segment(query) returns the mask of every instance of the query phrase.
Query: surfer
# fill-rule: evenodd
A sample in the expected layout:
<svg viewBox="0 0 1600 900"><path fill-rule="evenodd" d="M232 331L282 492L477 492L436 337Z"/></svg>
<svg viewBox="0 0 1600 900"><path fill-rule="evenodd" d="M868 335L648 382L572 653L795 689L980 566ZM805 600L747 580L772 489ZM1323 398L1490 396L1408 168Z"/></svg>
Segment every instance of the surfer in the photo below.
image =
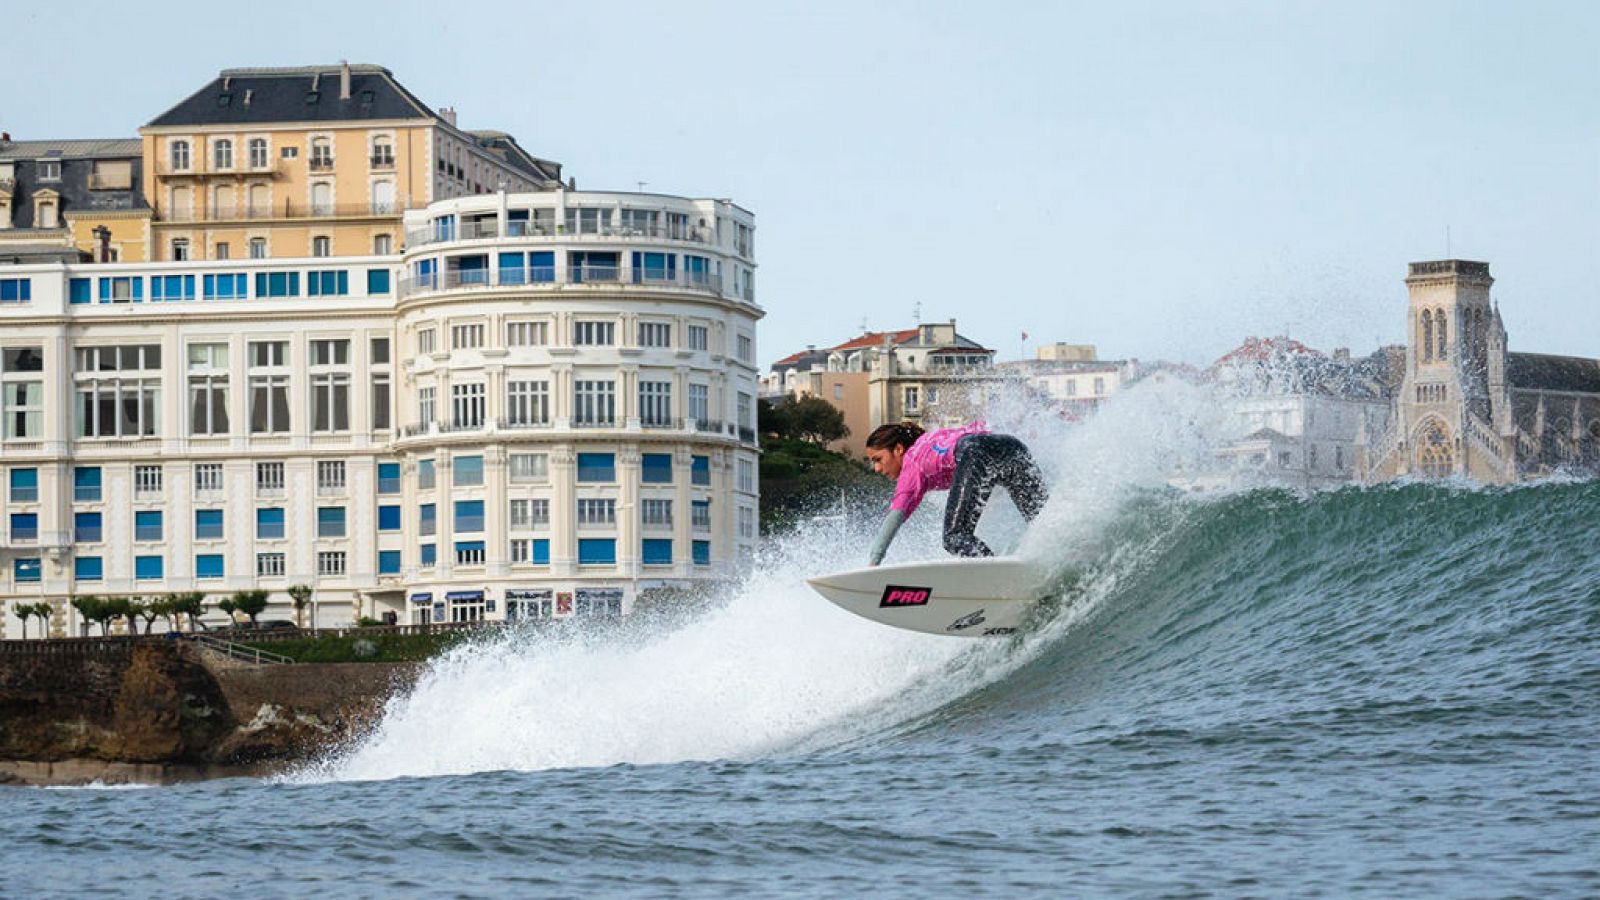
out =
<svg viewBox="0 0 1600 900"><path fill-rule="evenodd" d="M878 566L903 522L913 513L928 490L948 490L943 543L949 554L966 557L993 556L989 547L974 535L976 526L996 483L1004 487L1023 516L1031 522L1047 502L1048 492L1039 469L1025 445L1013 436L990 433L982 421L961 427L927 432L913 423L884 424L873 431L866 441L867 454L875 471L897 481L890 509L871 549L869 565Z"/></svg>

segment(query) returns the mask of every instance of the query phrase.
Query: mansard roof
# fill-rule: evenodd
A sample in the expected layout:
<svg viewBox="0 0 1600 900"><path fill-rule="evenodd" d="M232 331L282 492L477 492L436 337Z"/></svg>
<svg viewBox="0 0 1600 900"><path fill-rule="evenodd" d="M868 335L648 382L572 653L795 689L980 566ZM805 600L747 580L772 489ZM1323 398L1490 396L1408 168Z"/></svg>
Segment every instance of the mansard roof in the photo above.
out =
<svg viewBox="0 0 1600 900"><path fill-rule="evenodd" d="M137 138L125 139L87 139L0 141L0 160L43 159L111 159L139 157L142 152L141 141Z"/></svg>
<svg viewBox="0 0 1600 900"><path fill-rule="evenodd" d="M1507 354L1506 375L1510 387L1517 390L1600 394L1600 360L1586 358L1515 352Z"/></svg>
<svg viewBox="0 0 1600 900"><path fill-rule="evenodd" d="M388 69L377 65L351 64L349 99L341 99L341 65L299 67L226 69L192 95L148 123L148 127L171 127L364 120L437 119L441 117L398 83Z"/></svg>

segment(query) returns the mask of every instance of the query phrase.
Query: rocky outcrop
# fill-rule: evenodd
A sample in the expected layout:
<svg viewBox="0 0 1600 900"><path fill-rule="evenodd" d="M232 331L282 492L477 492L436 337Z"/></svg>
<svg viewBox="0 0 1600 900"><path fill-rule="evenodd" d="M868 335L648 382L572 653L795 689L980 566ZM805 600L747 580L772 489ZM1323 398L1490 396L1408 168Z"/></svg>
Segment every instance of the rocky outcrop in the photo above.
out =
<svg viewBox="0 0 1600 900"><path fill-rule="evenodd" d="M413 681L418 667L412 664L308 664L242 667L225 663L186 641L129 638L79 641L8 642L0 646L0 780L55 783L94 780L165 781L184 778L267 772L318 755L354 737L374 723L389 695Z"/></svg>

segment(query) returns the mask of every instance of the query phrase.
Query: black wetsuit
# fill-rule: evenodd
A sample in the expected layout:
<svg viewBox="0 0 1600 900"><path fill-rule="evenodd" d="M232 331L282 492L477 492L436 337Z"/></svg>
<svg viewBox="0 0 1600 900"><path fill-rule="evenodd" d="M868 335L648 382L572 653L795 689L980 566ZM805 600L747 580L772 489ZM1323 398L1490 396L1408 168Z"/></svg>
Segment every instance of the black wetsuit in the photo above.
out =
<svg viewBox="0 0 1600 900"><path fill-rule="evenodd" d="M1023 516L1032 522L1048 501L1048 491L1041 473L1026 446L1016 438L1002 434L978 433L961 438L954 447L955 465L946 506L944 530L944 547L950 554L967 557L992 556L992 550L975 535L975 528L996 484L1004 487Z"/></svg>

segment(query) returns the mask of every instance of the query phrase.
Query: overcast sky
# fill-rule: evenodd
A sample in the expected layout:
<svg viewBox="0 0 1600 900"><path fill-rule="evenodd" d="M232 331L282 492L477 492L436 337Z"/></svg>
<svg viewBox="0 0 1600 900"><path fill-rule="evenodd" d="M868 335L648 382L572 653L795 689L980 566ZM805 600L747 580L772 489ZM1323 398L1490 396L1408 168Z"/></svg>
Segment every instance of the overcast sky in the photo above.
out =
<svg viewBox="0 0 1600 900"><path fill-rule="evenodd" d="M0 127L18 139L127 136L226 67L358 61L383 64L429 105L457 107L462 127L510 130L533 153L562 162L581 187L728 197L756 212L761 359L879 329L956 317L962 332L1015 358L1020 337L1098 344L1103 356L1209 361L1250 335L1287 333L1323 350L1348 345L1359 353L1403 337L1406 262L1451 255L1490 262L1513 349L1600 357L1600 26L1600 3L866 3L595 3L276 3L202 13L115 4L25 4L8 12L7 77L0 85Z"/></svg>

